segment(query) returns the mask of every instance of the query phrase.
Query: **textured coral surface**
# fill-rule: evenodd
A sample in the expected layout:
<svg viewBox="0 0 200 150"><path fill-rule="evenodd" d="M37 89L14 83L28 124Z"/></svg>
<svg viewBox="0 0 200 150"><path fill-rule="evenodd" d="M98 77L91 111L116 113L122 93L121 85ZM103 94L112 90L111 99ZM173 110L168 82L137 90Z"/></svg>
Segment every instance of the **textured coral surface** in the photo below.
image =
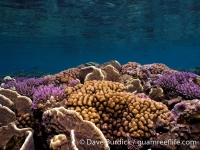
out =
<svg viewBox="0 0 200 150"><path fill-rule="evenodd" d="M69 68L56 74L39 77L5 77L1 85L0 92L0 149L10 149L33 150L35 149L52 150L81 149L79 150L118 149L144 150L148 149L157 150L163 149L172 150L199 150L200 132L199 128L200 124L200 76L191 72L185 72L171 69L164 64L158 63L148 64L142 65L136 62L132 62L122 65L117 60L113 60L102 64L90 62L80 65L76 68ZM182 145L172 144L167 145L150 143L145 145L140 145L136 142L149 141L162 141L170 139L180 141L196 141L195 144ZM121 142L129 140L128 144ZM89 139L90 144L81 142L88 142Z"/></svg>
<svg viewBox="0 0 200 150"><path fill-rule="evenodd" d="M97 81L86 81L84 84L80 84L75 87L71 88L67 88L66 91L69 96L67 104L67 108L79 112L83 118L83 119L88 120L96 124L101 130L108 139L114 140L123 138L127 138L127 133L130 133L131 137L136 138L148 138L154 134L154 125L153 121L157 122L156 123L157 127L161 127L169 125L168 109L165 105L159 102L156 102L150 99L143 100L125 91L125 87L123 85L116 82L106 81Z"/></svg>

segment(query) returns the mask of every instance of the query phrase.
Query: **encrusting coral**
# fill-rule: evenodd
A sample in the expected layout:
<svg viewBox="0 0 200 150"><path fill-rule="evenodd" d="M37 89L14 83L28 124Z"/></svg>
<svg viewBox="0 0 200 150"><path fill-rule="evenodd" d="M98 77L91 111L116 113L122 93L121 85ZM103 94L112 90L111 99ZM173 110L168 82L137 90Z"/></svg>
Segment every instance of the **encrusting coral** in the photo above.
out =
<svg viewBox="0 0 200 150"><path fill-rule="evenodd" d="M128 62L127 64L123 65L122 66L122 72L123 74L127 74L131 75L134 74L133 71L135 69L140 66L141 66L139 63L135 62Z"/></svg>
<svg viewBox="0 0 200 150"><path fill-rule="evenodd" d="M200 100L196 99L192 100L185 100L180 102L175 105L171 112L174 119L171 123L171 128L169 132L165 133L161 133L161 134L157 136L155 140L162 141L164 138L165 141L175 139L179 141L184 141L184 143L182 144L178 145L174 145L170 144L164 145L159 144L157 145L152 145L151 149L152 148L156 150L165 149L187 150L199 150L200 142L199 144L200 138L200 127L199 129L200 123ZM186 145L185 143L186 141L187 143Z"/></svg>
<svg viewBox="0 0 200 150"><path fill-rule="evenodd" d="M67 84L72 80L81 78L80 77L80 74L79 69L75 68L70 68L70 69L62 71L54 75L50 76L48 76L53 83L58 84L64 84L62 83Z"/></svg>
<svg viewBox="0 0 200 150"><path fill-rule="evenodd" d="M45 111L43 114L42 118L44 127L49 139L47 142L52 147L50 148L57 149L60 145L60 147L66 142L68 146L67 149L71 149L75 146L76 148L80 150L93 149L97 149L108 150L109 148L108 144L104 136L100 130L95 126L95 124L89 121L83 120L83 119L77 112L72 110L68 110L63 107L58 107ZM87 140L103 142L101 144L95 143L97 144L87 144ZM54 136L59 134L63 134L62 135L63 142L59 141L57 137ZM60 144L56 145L55 141L60 142L58 143Z"/></svg>
<svg viewBox="0 0 200 150"><path fill-rule="evenodd" d="M186 124L190 123L194 123L196 121L200 122L200 100L196 99L188 101L185 101L187 100L181 102L177 104L176 104L172 110L173 116L176 122L177 121L181 119Z"/></svg>
<svg viewBox="0 0 200 150"><path fill-rule="evenodd" d="M126 133L130 133L131 137L140 139L145 138L149 138L155 134L155 127L161 127L168 126L170 119L167 106L159 102L156 102L150 99L146 99L144 100L137 97L132 94L126 92L125 89L126 89L124 85L116 82L106 81L97 81L86 81L84 84L80 84L72 88L72 87L67 88L66 91L69 96L67 104L66 103L68 109L77 111L83 118L83 119L88 120L96 124L104 134L107 139L114 140L119 139L123 138L123 139L127 138Z"/></svg>
<svg viewBox="0 0 200 150"><path fill-rule="evenodd" d="M52 96L47 100L46 101L45 103L41 103L37 104L37 111L42 112L43 112L50 109L57 107L65 106L65 104L67 100L68 99L63 99L59 100L59 101Z"/></svg>

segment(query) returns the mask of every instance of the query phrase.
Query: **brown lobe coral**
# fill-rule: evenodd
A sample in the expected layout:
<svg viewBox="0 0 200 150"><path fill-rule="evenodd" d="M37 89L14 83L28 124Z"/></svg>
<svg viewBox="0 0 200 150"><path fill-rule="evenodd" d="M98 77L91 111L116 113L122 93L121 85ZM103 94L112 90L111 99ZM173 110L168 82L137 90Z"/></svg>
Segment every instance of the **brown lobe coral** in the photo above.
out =
<svg viewBox="0 0 200 150"><path fill-rule="evenodd" d="M69 98L67 104L68 109L74 110L78 112L85 120L89 120L95 123L101 130L108 139L115 139L126 138L126 133L130 133L132 137L137 138L148 138L155 133L154 126L168 126L169 122L169 118L166 114L168 111L167 107L163 104L152 100L148 98L144 100L129 93L125 92L125 86L116 82L106 81L88 81L82 84L77 87L67 88L66 91L69 94ZM156 125L154 122L155 119L159 122ZM157 120L158 116L161 117Z"/></svg>

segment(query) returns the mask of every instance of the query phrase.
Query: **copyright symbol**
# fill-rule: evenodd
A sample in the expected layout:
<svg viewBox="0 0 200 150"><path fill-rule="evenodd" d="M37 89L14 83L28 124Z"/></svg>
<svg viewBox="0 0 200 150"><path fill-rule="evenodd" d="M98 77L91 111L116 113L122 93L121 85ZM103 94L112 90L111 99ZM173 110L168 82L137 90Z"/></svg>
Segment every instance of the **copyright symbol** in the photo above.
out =
<svg viewBox="0 0 200 150"><path fill-rule="evenodd" d="M82 145L86 144L84 143L86 142L82 139L78 142Z"/></svg>

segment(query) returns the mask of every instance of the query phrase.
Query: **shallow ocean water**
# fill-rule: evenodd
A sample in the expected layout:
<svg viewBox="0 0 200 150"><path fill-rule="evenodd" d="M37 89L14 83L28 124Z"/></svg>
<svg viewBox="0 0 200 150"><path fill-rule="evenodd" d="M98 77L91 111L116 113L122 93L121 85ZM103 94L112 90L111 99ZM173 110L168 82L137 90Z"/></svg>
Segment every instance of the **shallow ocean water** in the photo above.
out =
<svg viewBox="0 0 200 150"><path fill-rule="evenodd" d="M112 60L118 60L122 65L130 61L143 64L152 63L163 63L172 68L188 68L200 66L199 58L200 54L200 1L191 0L179 1L175 0L171 1L165 0L160 1L142 0L138 1L128 0L110 0L106 1L94 0L1 0L0 5L0 69L0 74L8 74L12 72L25 70L26 71L40 71L56 73L66 69L78 66L80 64L91 62L103 63Z"/></svg>

